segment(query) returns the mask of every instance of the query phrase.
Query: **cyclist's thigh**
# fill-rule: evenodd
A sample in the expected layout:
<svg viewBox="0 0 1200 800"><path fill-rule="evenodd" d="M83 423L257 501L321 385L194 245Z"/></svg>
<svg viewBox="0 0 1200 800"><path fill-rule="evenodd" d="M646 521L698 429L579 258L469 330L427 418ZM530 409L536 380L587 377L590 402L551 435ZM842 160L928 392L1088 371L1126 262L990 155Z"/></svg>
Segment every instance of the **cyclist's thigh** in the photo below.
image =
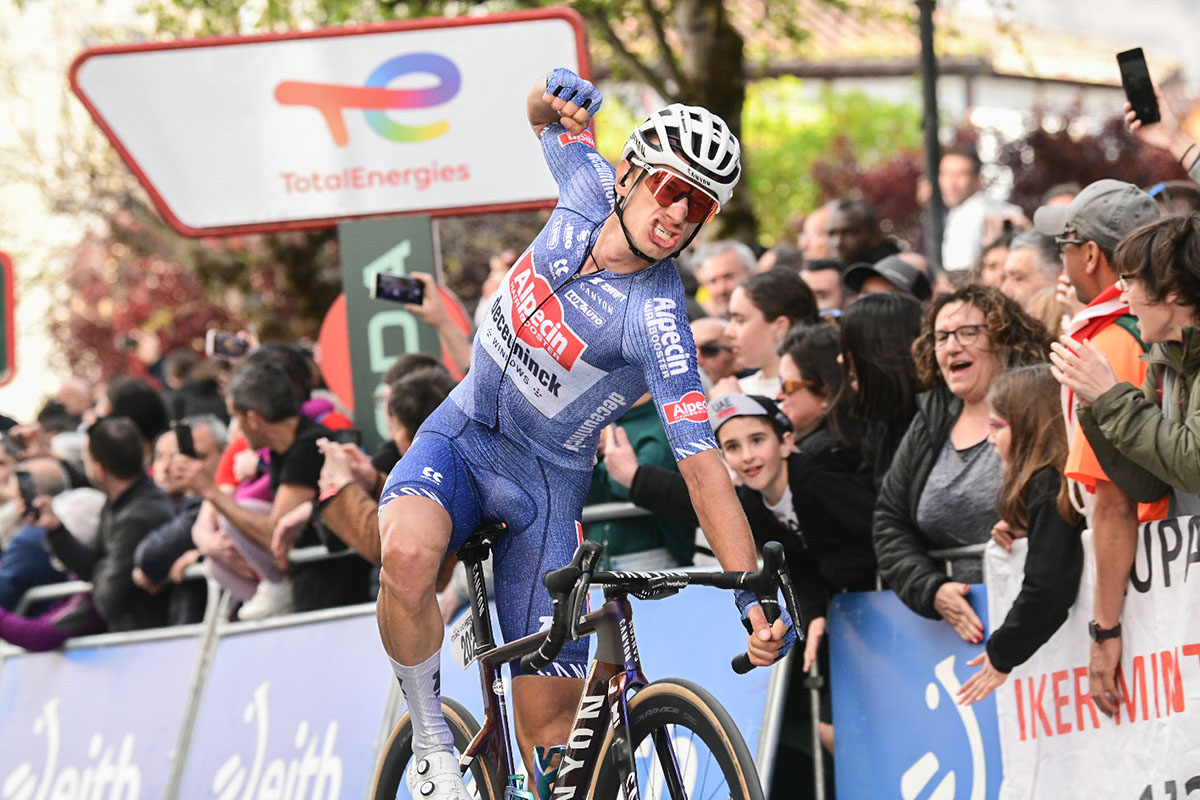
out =
<svg viewBox="0 0 1200 800"><path fill-rule="evenodd" d="M461 415L444 414L440 408L434 415L444 419L429 418L433 424L423 426L410 447L389 475L380 500L380 523L384 549L397 544L396 536L411 544L410 537L437 536L444 552L455 550L478 527L480 519L480 497L471 474L470 456L458 443L470 421ZM432 531L429 523L438 515L429 502L437 504L445 514Z"/></svg>
<svg viewBox="0 0 1200 800"><path fill-rule="evenodd" d="M499 621L504 638L508 641L536 632L549 624L552 614L552 602L541 582L542 575L569 562L579 543L582 530L579 519L591 478L590 471L569 470L549 464L527 452L511 454L516 474L491 477L498 485L489 493L485 503L485 517L497 516L508 524L510 530L496 543L495 590ZM558 658L539 674L585 678L588 650L587 640L566 643Z"/></svg>

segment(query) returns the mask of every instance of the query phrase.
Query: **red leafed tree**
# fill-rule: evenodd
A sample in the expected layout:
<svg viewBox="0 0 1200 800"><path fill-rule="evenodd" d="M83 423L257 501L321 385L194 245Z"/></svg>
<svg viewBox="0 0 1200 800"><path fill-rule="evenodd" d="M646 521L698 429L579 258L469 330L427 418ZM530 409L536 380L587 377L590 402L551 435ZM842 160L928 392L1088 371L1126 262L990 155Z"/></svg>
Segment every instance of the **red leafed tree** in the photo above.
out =
<svg viewBox="0 0 1200 800"><path fill-rule="evenodd" d="M849 140L840 139L829 156L813 166L812 178L821 188L823 199L843 198L863 200L875 210L884 233L914 247L920 243L920 208L917 202L917 183L923 172L923 160L919 152L908 150L902 151L883 163L871 166L859 164Z"/></svg>
<svg viewBox="0 0 1200 800"><path fill-rule="evenodd" d="M74 371L94 379L138 370L130 354L122 350L121 341L127 334L139 332L156 336L163 354L182 349L202 353L205 332L211 327L234 330L253 326L262 339L298 340L316 335L320 320L341 286L333 230L301 233L199 240L184 239L168 229L149 208L133 199L111 216L103 228L87 236L71 253L64 279L55 288L55 310L50 328Z"/></svg>
<svg viewBox="0 0 1200 800"><path fill-rule="evenodd" d="M1011 202L1022 207L1031 218L1047 190L1057 185L1072 182L1084 186L1102 178L1113 178L1147 188L1156 182L1187 178L1186 173L1169 154L1143 145L1126 130L1122 119L1116 116L1103 124L1098 132L1071 136L1073 117L1069 114L1050 130L1044 125L1033 126L1026 134L1000 144L996 164L1012 172ZM917 183L924 171L922 154L904 150L882 164L867 167L859 163L849 140L841 139L827 157L813 166L812 177L820 185L823 199L845 198L860 199L874 207L885 233L920 251L922 242L921 209L916 200ZM953 144L976 147L980 132L966 125L953 132ZM1044 119L1040 111L1034 110L1032 119Z"/></svg>
<svg viewBox="0 0 1200 800"><path fill-rule="evenodd" d="M1127 131L1121 118L1115 117L1107 121L1098 132L1073 137L1069 132L1072 120L1069 115L1052 133L1043 126L1034 128L1024 136L1001 145L997 163L1012 170L1013 182L1011 201L1020 206L1030 215L1039 205L1046 190L1060 183L1073 182L1083 186L1103 178L1113 178L1146 187L1158 182L1186 178L1186 174L1170 154L1144 145Z"/></svg>

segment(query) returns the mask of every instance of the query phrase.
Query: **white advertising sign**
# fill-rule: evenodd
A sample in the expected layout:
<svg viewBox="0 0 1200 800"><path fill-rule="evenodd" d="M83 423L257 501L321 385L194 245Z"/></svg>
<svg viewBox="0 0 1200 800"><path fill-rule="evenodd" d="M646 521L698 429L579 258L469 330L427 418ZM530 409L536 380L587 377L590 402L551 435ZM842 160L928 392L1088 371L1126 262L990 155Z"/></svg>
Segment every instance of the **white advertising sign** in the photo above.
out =
<svg viewBox="0 0 1200 800"><path fill-rule="evenodd" d="M1200 613L1200 516L1144 523L1139 530L1138 549L1124 607L1121 664L1117 684L1125 698L1113 719L1099 713L1090 696L1088 684L1089 635L1095 567L1090 531L1084 534L1086 561L1078 598L1062 628L1027 662L1014 669L996 693L1004 778L1000 798L1104 797L1114 800L1173 800L1200 793ZM1016 540L1012 556L991 544L985 555L991 624L998 628L1020 590L1024 572L1025 540Z"/></svg>
<svg viewBox="0 0 1200 800"><path fill-rule="evenodd" d="M536 78L561 65L588 73L581 18L570 10L552 9L471 18L428 20L287 35L216 39L92 49L79 56L70 71L74 90L154 198L165 219L182 234L203 235L308 227L361 216L412 213L456 214L538 207L553 201L558 193L525 116L525 96Z"/></svg>

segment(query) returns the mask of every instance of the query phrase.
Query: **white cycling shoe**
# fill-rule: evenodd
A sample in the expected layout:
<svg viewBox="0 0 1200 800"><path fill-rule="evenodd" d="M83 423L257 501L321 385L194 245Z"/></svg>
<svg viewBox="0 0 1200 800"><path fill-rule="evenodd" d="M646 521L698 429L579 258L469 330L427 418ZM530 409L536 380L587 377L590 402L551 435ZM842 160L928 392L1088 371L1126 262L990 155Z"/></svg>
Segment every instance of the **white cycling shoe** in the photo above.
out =
<svg viewBox="0 0 1200 800"><path fill-rule="evenodd" d="M406 776L406 783L411 797L415 800L472 800L467 792L460 768L459 759L452 752L436 751L410 763Z"/></svg>

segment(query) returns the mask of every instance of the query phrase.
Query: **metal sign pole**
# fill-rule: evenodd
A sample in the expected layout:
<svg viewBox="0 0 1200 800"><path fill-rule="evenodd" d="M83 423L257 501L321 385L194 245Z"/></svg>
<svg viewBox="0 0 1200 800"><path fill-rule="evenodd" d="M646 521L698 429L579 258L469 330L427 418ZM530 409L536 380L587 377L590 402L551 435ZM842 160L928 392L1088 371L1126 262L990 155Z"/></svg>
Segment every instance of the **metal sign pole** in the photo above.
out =
<svg viewBox="0 0 1200 800"><path fill-rule="evenodd" d="M916 0L919 11L920 60L923 95L923 124L926 171L931 190L926 226L927 241L925 254L931 270L931 276L935 278L943 272L942 249L946 211L938 180L941 152L939 137L939 125L937 95L938 68L934 48L934 31L933 14L937 0Z"/></svg>

